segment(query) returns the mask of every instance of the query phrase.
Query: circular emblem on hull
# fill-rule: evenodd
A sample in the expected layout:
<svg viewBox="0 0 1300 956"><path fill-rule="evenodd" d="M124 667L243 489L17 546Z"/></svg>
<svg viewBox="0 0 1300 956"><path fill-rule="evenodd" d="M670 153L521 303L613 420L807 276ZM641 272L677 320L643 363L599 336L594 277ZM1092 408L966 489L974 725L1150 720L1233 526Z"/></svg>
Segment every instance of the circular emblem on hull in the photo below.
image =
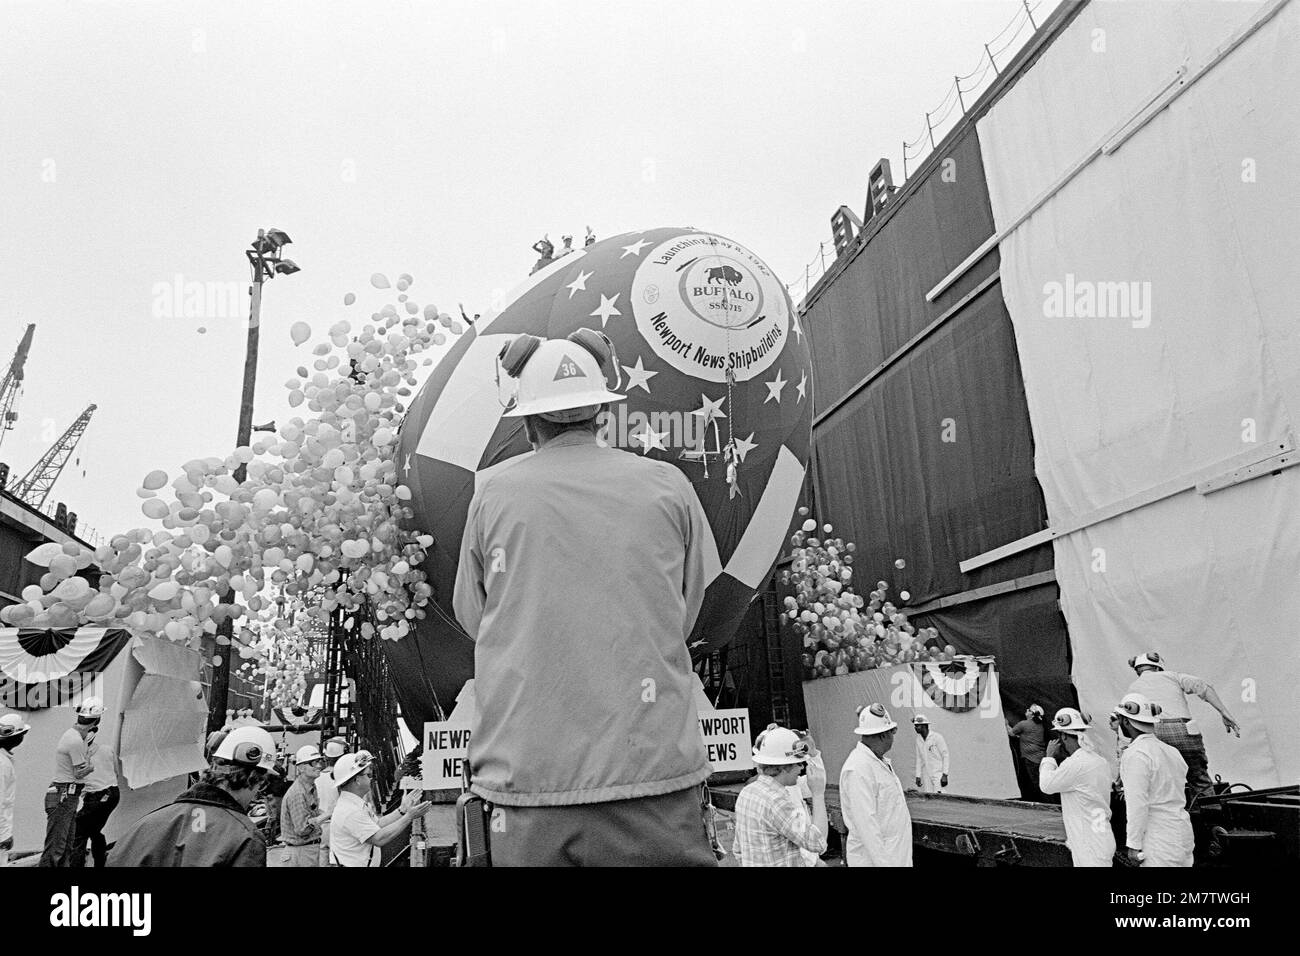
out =
<svg viewBox="0 0 1300 956"><path fill-rule="evenodd" d="M790 332L789 302L778 280L759 258L736 242L713 234L682 234L659 244L644 259L632 280L636 327L658 356L682 372L713 382L725 382L730 369L736 381L747 380L771 367L781 353Z"/></svg>

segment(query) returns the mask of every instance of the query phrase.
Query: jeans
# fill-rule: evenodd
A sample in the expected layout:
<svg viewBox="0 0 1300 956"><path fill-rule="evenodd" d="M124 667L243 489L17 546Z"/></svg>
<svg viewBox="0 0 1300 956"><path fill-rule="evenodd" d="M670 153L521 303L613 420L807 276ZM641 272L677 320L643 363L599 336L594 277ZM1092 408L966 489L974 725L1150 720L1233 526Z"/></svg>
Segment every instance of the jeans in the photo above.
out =
<svg viewBox="0 0 1300 956"><path fill-rule="evenodd" d="M120 800L120 789L115 786L103 790L85 793L81 810L76 814L72 867L84 867L87 841L90 841L93 863L96 868L105 866L107 854L107 843L102 831L108 819Z"/></svg>
<svg viewBox="0 0 1300 956"><path fill-rule="evenodd" d="M45 795L44 805L47 815L47 826L43 852L39 862L40 867L71 867L73 863L73 843L75 835L77 811L83 784L56 783L50 785Z"/></svg>

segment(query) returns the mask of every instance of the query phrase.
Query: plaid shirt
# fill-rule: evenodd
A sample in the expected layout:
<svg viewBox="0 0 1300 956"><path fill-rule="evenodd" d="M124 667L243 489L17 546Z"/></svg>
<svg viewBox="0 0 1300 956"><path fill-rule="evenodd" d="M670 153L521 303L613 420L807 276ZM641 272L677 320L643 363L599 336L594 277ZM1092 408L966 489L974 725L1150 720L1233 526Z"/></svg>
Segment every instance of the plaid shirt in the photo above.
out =
<svg viewBox="0 0 1300 956"><path fill-rule="evenodd" d="M733 852L744 866L785 867L802 867L806 865L799 851L805 849L820 855L827 850L827 836L814 826L807 814L799 813L786 790L771 777L761 773L742 790L736 804L735 837Z"/></svg>
<svg viewBox="0 0 1300 956"><path fill-rule="evenodd" d="M318 842L321 838L321 828L319 824L311 822L311 818L319 814L319 804L314 785L306 780L306 776L300 775L283 797L280 818L281 837L286 844L293 846L299 846Z"/></svg>

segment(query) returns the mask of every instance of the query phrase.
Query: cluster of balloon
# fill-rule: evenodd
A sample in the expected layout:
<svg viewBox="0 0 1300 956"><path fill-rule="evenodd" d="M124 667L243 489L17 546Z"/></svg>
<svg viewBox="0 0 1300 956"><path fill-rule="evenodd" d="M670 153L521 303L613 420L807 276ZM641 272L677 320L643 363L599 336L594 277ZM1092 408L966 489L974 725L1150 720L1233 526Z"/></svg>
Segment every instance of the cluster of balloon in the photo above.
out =
<svg viewBox="0 0 1300 956"><path fill-rule="evenodd" d="M824 524L819 538L817 520L807 517L808 509L802 506L797 513L807 519L791 538L791 568L781 574L782 583L790 586L795 593L784 598L785 616L803 640L802 660L806 680L834 676L912 661L950 661L956 653L951 644L941 648L937 645L938 631L934 628L916 629L888 597L889 584L881 579L866 599L856 593L852 584L855 543L832 537L833 525ZM900 570L906 565L902 558L894 563ZM910 595L904 590L899 597L905 602Z"/></svg>
<svg viewBox="0 0 1300 956"><path fill-rule="evenodd" d="M357 332L347 320L336 322L314 350L313 372L301 365L285 385L291 407L306 404L311 418L293 417L272 434L223 456L191 460L170 483L173 501L164 500L170 476L160 469L148 473L137 491L145 516L161 523L162 530L139 528L117 535L93 551L74 543L40 545L26 559L48 569L38 584L23 589L23 603L0 609L0 621L11 626L58 629L89 625L120 627L193 645L227 619L244 622L234 629L238 654L273 684L276 701L290 703L305 689L310 630L323 626L335 608L364 612L361 636L401 639L423 615L432 590L419 567L434 539L409 527L411 491L398 475L396 426L416 383L417 354L463 332L462 324L428 304L422 308L406 294L414 279L405 273L396 282L398 304L386 304ZM293 341L301 346L312 336L309 325L299 322L290 330ZM77 573L94 564L102 571L97 586ZM391 288L388 278L376 273L370 284L379 289ZM247 469L242 482L233 475L241 466Z"/></svg>

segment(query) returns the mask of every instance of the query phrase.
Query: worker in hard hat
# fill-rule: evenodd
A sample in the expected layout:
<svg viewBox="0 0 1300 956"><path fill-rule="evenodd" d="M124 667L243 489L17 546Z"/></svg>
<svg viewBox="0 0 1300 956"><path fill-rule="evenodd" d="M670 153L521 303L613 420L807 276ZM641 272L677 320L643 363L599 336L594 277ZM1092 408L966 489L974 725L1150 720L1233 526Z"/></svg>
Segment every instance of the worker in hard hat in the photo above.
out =
<svg viewBox="0 0 1300 956"><path fill-rule="evenodd" d="M1230 713L1212 685L1203 679L1192 675L1167 670L1159 652L1149 651L1129 659L1129 664L1138 675L1128 688L1128 692L1141 694L1160 706L1160 714L1155 726L1155 736L1178 750L1188 766L1186 786L1188 806L1195 796L1213 796L1215 791L1208 769L1208 759L1201 730L1196 720L1192 718L1187 698L1189 694L1199 697L1217 710L1227 732L1240 738L1240 726Z"/></svg>
<svg viewBox="0 0 1300 956"><path fill-rule="evenodd" d="M1188 767L1177 750L1154 735L1161 710L1161 706L1141 694L1130 692L1113 711L1120 733L1130 741L1121 758L1120 769L1126 812L1126 850L1129 860L1144 867L1191 867L1193 862L1194 838L1190 817L1186 809L1184 787Z"/></svg>
<svg viewBox="0 0 1300 956"><path fill-rule="evenodd" d="M518 419L534 451L482 480L469 506L454 594L454 610L467 635L475 641L475 718L469 750L473 791L493 804L492 865L717 865L702 813L701 785L711 773L694 703L696 682L686 644L705 594L711 531L691 484L674 465L597 443L601 412L624 397L609 387L620 367L607 337L585 328L566 339L515 338L498 357L499 370L518 387L505 416Z"/></svg>
<svg viewBox="0 0 1300 956"><path fill-rule="evenodd" d="M324 818L321 837L319 866L330 866L329 851L330 828L329 821L337 802L339 792L334 779L334 769L339 759L349 751L346 738L339 736L331 736L325 743L322 752L324 767L314 781L318 802L319 812Z"/></svg>
<svg viewBox="0 0 1300 956"><path fill-rule="evenodd" d="M1075 867L1111 867L1114 861L1115 841L1110 822L1112 779L1109 763L1087 745L1084 735L1091 727L1089 720L1077 709L1066 707L1057 711L1052 726L1055 737L1048 745L1039 770L1039 787L1046 794L1060 794L1067 843Z"/></svg>
<svg viewBox="0 0 1300 956"><path fill-rule="evenodd" d="M1032 702L1026 709L1022 720L1008 727L1008 735L1017 740L1020 761L1023 772L1022 796L1029 800L1043 800L1044 796L1038 786L1038 781L1041 761L1045 753L1046 741L1046 731L1043 725L1045 712L1042 706Z"/></svg>
<svg viewBox="0 0 1300 956"><path fill-rule="evenodd" d="M808 747L806 766L800 773L795 784L786 788L799 816L811 822L809 808L813 798L809 782L810 778L826 777L824 757L817 747L810 733L806 731L795 731L806 743ZM806 867L826 866L818 853L808 849L800 849L800 855Z"/></svg>
<svg viewBox="0 0 1300 956"><path fill-rule="evenodd" d="M841 813L848 830L845 858L846 865L858 867L912 867L912 826L903 786L887 756L892 746L898 725L879 702L858 709L858 721L854 731L859 741L843 764L840 776Z"/></svg>
<svg viewBox="0 0 1300 956"><path fill-rule="evenodd" d="M922 714L918 714L913 717L913 724L916 735L916 786L923 792L933 793L939 792L948 786L949 761L949 751L944 736L931 728L929 718Z"/></svg>
<svg viewBox="0 0 1300 956"><path fill-rule="evenodd" d="M416 818L429 809L430 802L421 800L421 792L413 789L404 797L398 809L382 816L375 814L366 798L370 791L373 756L366 749L341 756L334 768L339 797L331 817L330 865L349 867L379 867L381 857L381 848L406 831Z"/></svg>
<svg viewBox="0 0 1300 956"><path fill-rule="evenodd" d="M6 867L14 844L14 809L16 801L16 775L12 753L25 739L31 728L20 715L11 713L0 717L0 867Z"/></svg>
<svg viewBox="0 0 1300 956"><path fill-rule="evenodd" d="M232 729L215 748L208 768L201 773L199 782L172 802L141 818L115 845L108 858L109 867L263 867L266 863L266 846L260 832L247 815L250 807L275 774L275 745L272 736L262 727L245 726Z"/></svg>
<svg viewBox="0 0 1300 956"><path fill-rule="evenodd" d="M56 747L53 779L45 794L46 830L44 846L39 863L40 867L72 867L74 862L75 825L85 778L92 773L92 748L105 709L101 698L88 697L75 707L75 723L61 737Z"/></svg>
<svg viewBox="0 0 1300 956"><path fill-rule="evenodd" d="M80 808L75 816L72 867L84 867L88 843L93 865L100 868L106 865L107 841L102 832L120 801L116 754L113 747L103 739L103 735L97 735L90 750L91 772L82 782L84 786Z"/></svg>
<svg viewBox="0 0 1300 956"><path fill-rule="evenodd" d="M736 801L734 852L743 867L802 867L807 865L803 851L819 856L827 850L828 820L825 798L826 776L824 763L817 767L809 764L811 749L808 739L789 729L771 723L757 738L751 755L759 773L742 790ZM801 800L788 791L796 786L806 766L812 806L811 819L802 809Z"/></svg>
<svg viewBox="0 0 1300 956"><path fill-rule="evenodd" d="M296 752L294 760L296 775L292 784L282 798L280 810L280 838L286 846L282 864L289 867L315 867L319 865L322 832L330 817L321 811L315 782L324 770L325 760L319 749L313 745L305 745Z"/></svg>

